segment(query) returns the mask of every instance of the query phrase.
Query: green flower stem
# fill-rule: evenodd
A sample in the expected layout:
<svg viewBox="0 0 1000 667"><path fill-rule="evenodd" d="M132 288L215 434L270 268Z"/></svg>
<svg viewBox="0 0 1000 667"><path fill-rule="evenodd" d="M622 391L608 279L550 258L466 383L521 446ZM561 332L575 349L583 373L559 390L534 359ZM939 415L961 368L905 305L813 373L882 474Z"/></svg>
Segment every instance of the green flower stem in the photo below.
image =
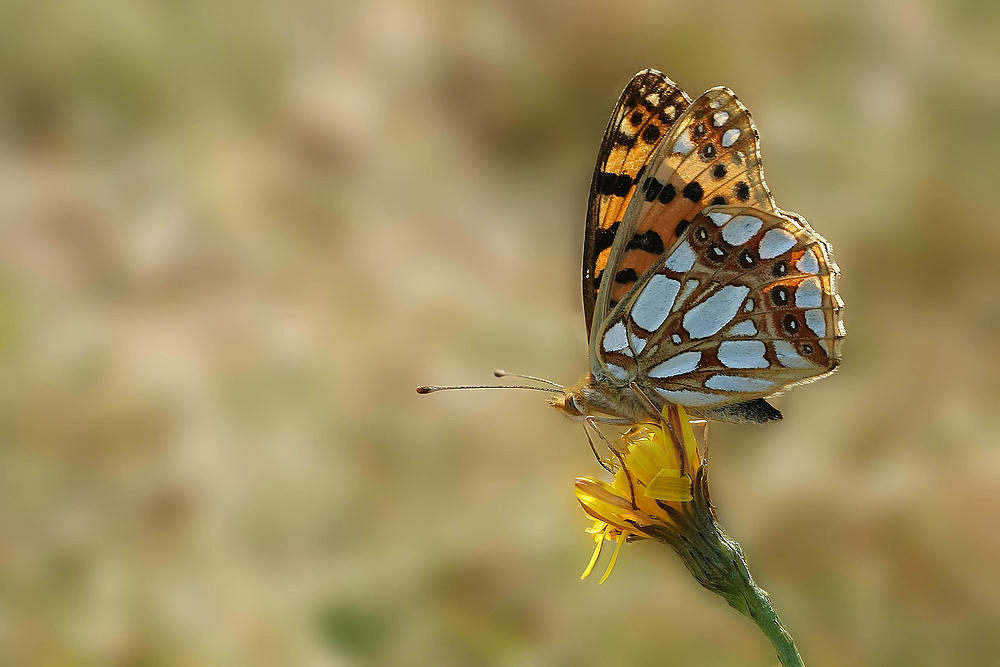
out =
<svg viewBox="0 0 1000 667"><path fill-rule="evenodd" d="M725 534L718 525L708 492L707 477L707 463L703 462L697 473L693 490L693 501L684 504L679 511L663 502L661 506L676 524L676 529L654 526L644 527L643 532L672 547L701 585L723 597L729 605L752 619L770 640L783 667L805 667L792 638L782 625L770 602L768 594L756 585L750 573L740 546Z"/></svg>
<svg viewBox="0 0 1000 667"><path fill-rule="evenodd" d="M745 561L739 562L747 573L749 588L743 597L748 610L736 608L752 618L758 626L770 640L782 665L786 667L804 667L804 663L791 636L782 625L779 618L772 608L768 594L754 584L746 568Z"/></svg>

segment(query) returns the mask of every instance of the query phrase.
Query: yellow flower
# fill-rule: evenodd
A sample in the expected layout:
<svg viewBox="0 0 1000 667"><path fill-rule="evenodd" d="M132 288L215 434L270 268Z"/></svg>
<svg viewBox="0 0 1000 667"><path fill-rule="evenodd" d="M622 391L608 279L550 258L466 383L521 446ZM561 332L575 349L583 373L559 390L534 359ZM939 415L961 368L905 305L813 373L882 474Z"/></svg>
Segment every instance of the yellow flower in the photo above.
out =
<svg viewBox="0 0 1000 667"><path fill-rule="evenodd" d="M719 525L709 495L705 434L697 438L685 410L679 406L666 406L660 424L641 424L623 434L620 449L612 449L613 484L589 477L576 479L576 494L584 509L596 522L587 530L595 537L596 549L583 577L591 573L600 555L604 541L616 542L615 552L601 581L605 581L613 570L622 543L638 539L652 539L669 546L677 553L688 570L702 586L723 597L729 605L755 621L771 640L781 663L787 667L802 667L802 661L792 640L772 608L768 595L755 584L740 546L726 535Z"/></svg>
<svg viewBox="0 0 1000 667"><path fill-rule="evenodd" d="M577 478L576 494L584 509L596 522L587 530L595 536L596 550L582 578L590 575L600 555L604 541L616 542L616 549L601 583L607 579L613 569L622 543L638 539L662 539L665 530L676 534L681 528L675 519L693 499L692 482L703 464L692 426L683 407L669 405L663 409L664 422L660 424L644 424L633 428L622 435L622 450L615 453L615 476L613 484L591 477Z"/></svg>

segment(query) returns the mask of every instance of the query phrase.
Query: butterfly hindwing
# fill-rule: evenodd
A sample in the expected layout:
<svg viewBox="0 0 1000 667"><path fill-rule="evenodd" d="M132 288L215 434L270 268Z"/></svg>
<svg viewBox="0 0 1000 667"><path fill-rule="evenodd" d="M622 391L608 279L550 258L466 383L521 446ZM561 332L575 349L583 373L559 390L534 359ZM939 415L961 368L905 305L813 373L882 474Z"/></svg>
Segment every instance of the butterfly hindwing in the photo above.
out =
<svg viewBox="0 0 1000 667"><path fill-rule="evenodd" d="M795 216L744 206L712 206L697 214L669 253L644 275L615 310L597 345L598 370L626 385L633 380L659 399L702 412L771 395L788 386L817 379L837 368L844 331L840 316L841 303L836 292L837 269L826 242Z"/></svg>
<svg viewBox="0 0 1000 667"><path fill-rule="evenodd" d="M598 291L622 217L637 187L637 181L652 154L678 118L690 104L690 98L662 73L649 69L638 73L625 89L606 130L599 153L591 188L584 248L583 279L583 292L586 323L590 334Z"/></svg>

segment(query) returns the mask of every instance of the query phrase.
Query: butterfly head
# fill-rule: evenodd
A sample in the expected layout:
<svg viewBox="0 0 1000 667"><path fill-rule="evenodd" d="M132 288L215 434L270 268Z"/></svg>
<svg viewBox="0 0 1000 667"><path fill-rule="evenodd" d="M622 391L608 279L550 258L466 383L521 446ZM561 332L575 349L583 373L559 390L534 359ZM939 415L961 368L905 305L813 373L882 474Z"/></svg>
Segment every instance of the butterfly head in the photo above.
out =
<svg viewBox="0 0 1000 667"><path fill-rule="evenodd" d="M559 395L554 395L548 399L551 406L561 411L570 418L576 420L582 420L592 413L592 411L583 390L583 383L566 390L565 394Z"/></svg>
<svg viewBox="0 0 1000 667"><path fill-rule="evenodd" d="M645 421L648 416L641 405L636 401L629 402L623 399L621 390L595 377L593 373L588 372L578 384L565 390L565 393L553 395L549 400L550 405L574 420L581 420L595 416L599 421L606 422L637 423Z"/></svg>

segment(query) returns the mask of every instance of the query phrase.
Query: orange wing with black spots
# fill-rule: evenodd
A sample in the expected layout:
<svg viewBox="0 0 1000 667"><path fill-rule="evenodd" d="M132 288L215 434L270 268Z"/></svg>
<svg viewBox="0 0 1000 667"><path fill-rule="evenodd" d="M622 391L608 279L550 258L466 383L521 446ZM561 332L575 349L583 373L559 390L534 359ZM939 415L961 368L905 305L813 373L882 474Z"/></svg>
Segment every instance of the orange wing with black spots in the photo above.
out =
<svg viewBox="0 0 1000 667"><path fill-rule="evenodd" d="M583 275L583 295L588 334L591 329L599 289L622 218L636 189L642 173L653 154L674 123L690 105L690 98L674 83L657 70L647 69L637 74L625 89L610 120L602 142L591 187L584 250Z"/></svg>
<svg viewBox="0 0 1000 667"><path fill-rule="evenodd" d="M720 87L708 91L696 100L675 123L651 157L638 185L641 194L631 201L626 215L619 227L621 241L611 249L607 300L598 300L598 313L608 313L619 303L639 279L680 236L698 213L712 205L748 205L769 212L775 210L774 201L764 181L759 151L758 135L747 110L729 89Z"/></svg>

